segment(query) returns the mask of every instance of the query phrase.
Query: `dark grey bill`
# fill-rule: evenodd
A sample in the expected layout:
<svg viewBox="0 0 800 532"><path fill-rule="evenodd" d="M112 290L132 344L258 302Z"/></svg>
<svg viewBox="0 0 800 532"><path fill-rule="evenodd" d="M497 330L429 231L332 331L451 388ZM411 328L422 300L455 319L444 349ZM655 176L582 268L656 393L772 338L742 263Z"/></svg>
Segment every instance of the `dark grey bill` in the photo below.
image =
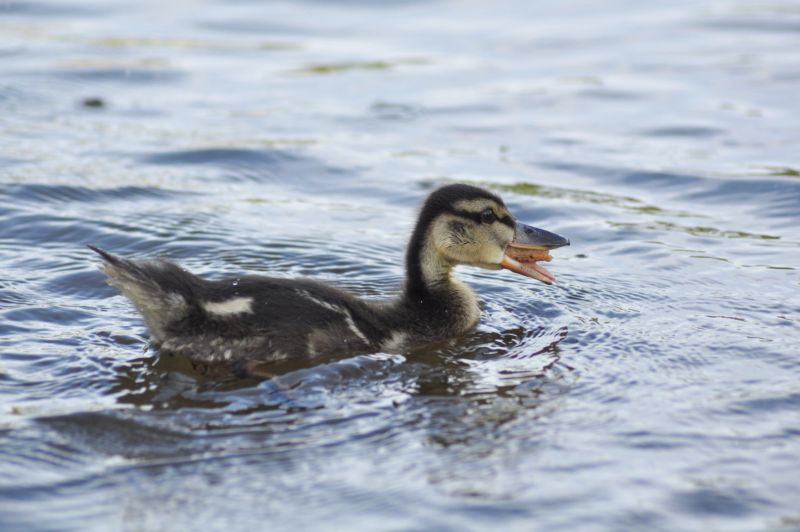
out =
<svg viewBox="0 0 800 532"><path fill-rule="evenodd" d="M548 249L554 249L571 244L568 239L557 234L521 223L517 222L515 226L515 235L512 244L521 247L538 247Z"/></svg>

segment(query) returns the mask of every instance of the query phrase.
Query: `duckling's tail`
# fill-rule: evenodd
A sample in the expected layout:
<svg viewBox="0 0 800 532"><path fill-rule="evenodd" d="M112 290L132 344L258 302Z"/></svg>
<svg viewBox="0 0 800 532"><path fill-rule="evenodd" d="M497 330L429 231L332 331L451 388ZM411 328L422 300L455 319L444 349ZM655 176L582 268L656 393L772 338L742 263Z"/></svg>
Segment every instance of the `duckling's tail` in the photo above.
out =
<svg viewBox="0 0 800 532"><path fill-rule="evenodd" d="M100 269L107 275L108 284L120 290L136 307L142 315L149 328L154 340L160 342L164 337L165 328L170 324L185 317L188 313L195 298L194 293L199 280L195 276L172 263L164 260L152 261L135 261L119 257L89 244L87 247L101 256L104 262Z"/></svg>

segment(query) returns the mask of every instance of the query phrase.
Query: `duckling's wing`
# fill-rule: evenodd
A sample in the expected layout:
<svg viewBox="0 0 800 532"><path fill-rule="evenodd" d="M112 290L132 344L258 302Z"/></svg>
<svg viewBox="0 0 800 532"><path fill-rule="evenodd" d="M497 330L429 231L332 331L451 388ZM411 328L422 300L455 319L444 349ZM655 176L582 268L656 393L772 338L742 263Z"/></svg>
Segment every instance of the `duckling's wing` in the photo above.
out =
<svg viewBox="0 0 800 532"><path fill-rule="evenodd" d="M212 281L204 280L168 261L144 261L124 259L95 247L89 246L105 260L102 268L108 277L108 283L117 288L132 301L147 323L153 341L164 350L184 354L196 360L208 362L248 358L267 360L307 357L369 349L382 337L381 326L367 304L340 290L315 281L249 276Z"/></svg>
<svg viewBox="0 0 800 532"><path fill-rule="evenodd" d="M307 357L369 349L382 336L381 325L366 303L339 289L309 279L284 279L259 276L249 276L239 278L206 282L203 286L198 304L205 312L192 324L194 314L181 322L187 332L191 329L200 334L213 330L220 336L238 339L228 341L232 345L244 344L252 348L252 353L244 353L247 349L243 347L238 357L234 348L233 358L248 357L273 359ZM256 338L263 338L263 346L256 345Z"/></svg>

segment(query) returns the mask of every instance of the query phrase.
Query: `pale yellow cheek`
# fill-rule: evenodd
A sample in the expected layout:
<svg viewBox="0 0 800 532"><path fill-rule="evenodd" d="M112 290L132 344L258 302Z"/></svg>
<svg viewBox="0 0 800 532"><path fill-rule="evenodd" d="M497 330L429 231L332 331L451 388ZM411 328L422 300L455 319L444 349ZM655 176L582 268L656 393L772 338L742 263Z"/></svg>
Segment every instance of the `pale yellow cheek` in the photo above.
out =
<svg viewBox="0 0 800 532"><path fill-rule="evenodd" d="M473 252L469 262L488 264L497 264L502 260L503 254L503 250L499 248L493 243L485 243L477 249L472 249Z"/></svg>
<svg viewBox="0 0 800 532"><path fill-rule="evenodd" d="M491 231L486 237L481 247L480 254L481 262L491 264L499 264L502 260L504 254L506 243L510 241L514 234L509 235L501 234L502 232Z"/></svg>
<svg viewBox="0 0 800 532"><path fill-rule="evenodd" d="M486 262L495 264L499 264L502 260L504 255L504 250L497 247L495 247L489 254L488 260Z"/></svg>

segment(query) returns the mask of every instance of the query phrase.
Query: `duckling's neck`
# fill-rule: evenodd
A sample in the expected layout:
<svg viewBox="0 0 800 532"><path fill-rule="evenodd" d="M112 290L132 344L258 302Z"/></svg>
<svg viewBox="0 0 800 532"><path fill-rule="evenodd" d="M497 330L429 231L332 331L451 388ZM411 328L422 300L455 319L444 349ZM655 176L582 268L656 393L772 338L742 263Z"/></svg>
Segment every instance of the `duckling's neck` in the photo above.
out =
<svg viewBox="0 0 800 532"><path fill-rule="evenodd" d="M477 322L480 312L475 294L470 287L454 278L452 274L455 264L438 252L435 248L427 232L421 233L418 229L411 238L406 259L407 277L403 298L406 304L418 309L418 314L437 321L447 322L446 326L457 330L451 332L459 332L469 329Z"/></svg>
<svg viewBox="0 0 800 532"><path fill-rule="evenodd" d="M433 245L427 237L423 235L423 239L412 238L406 259L407 277L406 292L410 295L423 296L438 292L452 282L451 274L454 265L435 250Z"/></svg>

